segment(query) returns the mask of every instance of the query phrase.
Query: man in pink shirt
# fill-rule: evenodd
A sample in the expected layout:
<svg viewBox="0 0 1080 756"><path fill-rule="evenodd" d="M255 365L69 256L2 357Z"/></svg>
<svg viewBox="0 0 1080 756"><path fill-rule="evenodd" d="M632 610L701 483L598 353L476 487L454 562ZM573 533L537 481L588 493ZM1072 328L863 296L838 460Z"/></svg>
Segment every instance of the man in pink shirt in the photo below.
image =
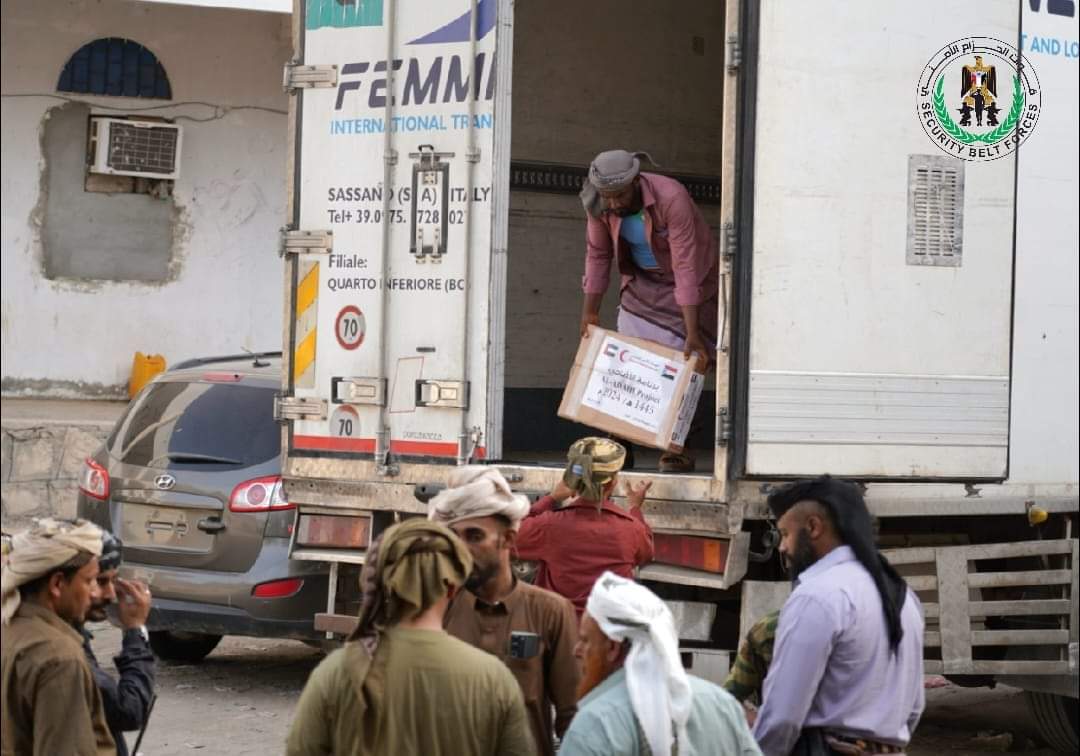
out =
<svg viewBox="0 0 1080 756"><path fill-rule="evenodd" d="M614 150L600 153L590 166L589 177L580 195L588 215L586 261L583 282L584 300L580 329L584 338L589 324L598 325L601 301L608 287L613 259L620 274L620 304L617 329L622 334L647 339L683 351L688 359L691 352L698 352L704 360L714 361L717 340L719 257L710 229L684 186L675 180L658 174L640 172L640 158L648 154ZM665 454L661 459L661 471L676 472L692 470L693 462L685 455Z"/></svg>

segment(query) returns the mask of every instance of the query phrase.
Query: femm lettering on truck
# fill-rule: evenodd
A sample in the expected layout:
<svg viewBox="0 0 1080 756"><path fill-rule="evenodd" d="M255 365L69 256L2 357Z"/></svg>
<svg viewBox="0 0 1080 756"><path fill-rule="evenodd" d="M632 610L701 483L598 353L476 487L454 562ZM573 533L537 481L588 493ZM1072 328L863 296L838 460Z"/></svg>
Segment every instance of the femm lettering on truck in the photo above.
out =
<svg viewBox="0 0 1080 756"><path fill-rule="evenodd" d="M783 480L828 473L859 482L879 523L881 547L917 592L926 611L925 670L970 685L1002 681L1025 688L1050 742L1075 749L1078 636L1078 224L1078 19L1074 2L986 0L978 13L929 0L871 3L689 0L662 14L646 0L520 3L509 0L304 0L293 9L294 59L284 71L291 113L290 203L283 237L286 370L276 412L282 423L285 485L298 510L291 557L331 562L334 579L320 630L347 632L356 613L356 573L372 538L395 521L420 514L457 465L496 463L518 491L540 495L557 481L569 442L590 431L556 416L579 340L586 219L577 193L591 158L605 149L648 150L658 164L647 169L683 182L717 238L719 349L686 444L697 461L694 473L658 473L655 451L639 448L626 481L653 481L644 513L656 533L656 559L638 574L671 605L694 673L722 678L742 633L788 594L764 499ZM618 277L602 302L601 326L615 327Z"/></svg>

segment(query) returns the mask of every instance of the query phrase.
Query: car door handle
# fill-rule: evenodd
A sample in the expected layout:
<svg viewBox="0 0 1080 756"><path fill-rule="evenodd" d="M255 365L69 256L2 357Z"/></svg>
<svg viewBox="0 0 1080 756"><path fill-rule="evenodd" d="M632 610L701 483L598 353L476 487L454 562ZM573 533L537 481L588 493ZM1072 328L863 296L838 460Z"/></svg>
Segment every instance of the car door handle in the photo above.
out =
<svg viewBox="0 0 1080 756"><path fill-rule="evenodd" d="M201 531L212 534L220 532L226 528L226 524L221 519L214 517L209 518L204 518L198 521L197 526Z"/></svg>

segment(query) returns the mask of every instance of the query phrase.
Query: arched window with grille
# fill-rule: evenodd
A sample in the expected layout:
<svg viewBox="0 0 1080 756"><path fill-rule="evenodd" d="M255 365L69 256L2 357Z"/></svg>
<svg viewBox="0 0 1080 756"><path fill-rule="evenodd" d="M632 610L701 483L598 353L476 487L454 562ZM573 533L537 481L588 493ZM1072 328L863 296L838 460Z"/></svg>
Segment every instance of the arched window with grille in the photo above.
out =
<svg viewBox="0 0 1080 756"><path fill-rule="evenodd" d="M171 87L165 69L152 52L135 41L114 37L98 39L83 46L72 55L62 70L57 87L58 91L84 94L162 99L172 99Z"/></svg>

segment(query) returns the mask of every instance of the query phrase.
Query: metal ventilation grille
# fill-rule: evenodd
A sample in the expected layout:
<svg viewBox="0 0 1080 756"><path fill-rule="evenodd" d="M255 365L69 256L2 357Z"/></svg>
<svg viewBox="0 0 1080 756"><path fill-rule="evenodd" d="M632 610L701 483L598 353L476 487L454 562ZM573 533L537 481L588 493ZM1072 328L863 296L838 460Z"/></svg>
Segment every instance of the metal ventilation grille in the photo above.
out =
<svg viewBox="0 0 1080 756"><path fill-rule="evenodd" d="M139 127L113 122L110 129L108 165L114 170L137 173L172 173L175 169L178 133L177 127Z"/></svg>
<svg viewBox="0 0 1080 756"><path fill-rule="evenodd" d="M962 258L964 163L960 160L944 156L910 155L909 159L908 188L907 265L920 265L960 267Z"/></svg>

